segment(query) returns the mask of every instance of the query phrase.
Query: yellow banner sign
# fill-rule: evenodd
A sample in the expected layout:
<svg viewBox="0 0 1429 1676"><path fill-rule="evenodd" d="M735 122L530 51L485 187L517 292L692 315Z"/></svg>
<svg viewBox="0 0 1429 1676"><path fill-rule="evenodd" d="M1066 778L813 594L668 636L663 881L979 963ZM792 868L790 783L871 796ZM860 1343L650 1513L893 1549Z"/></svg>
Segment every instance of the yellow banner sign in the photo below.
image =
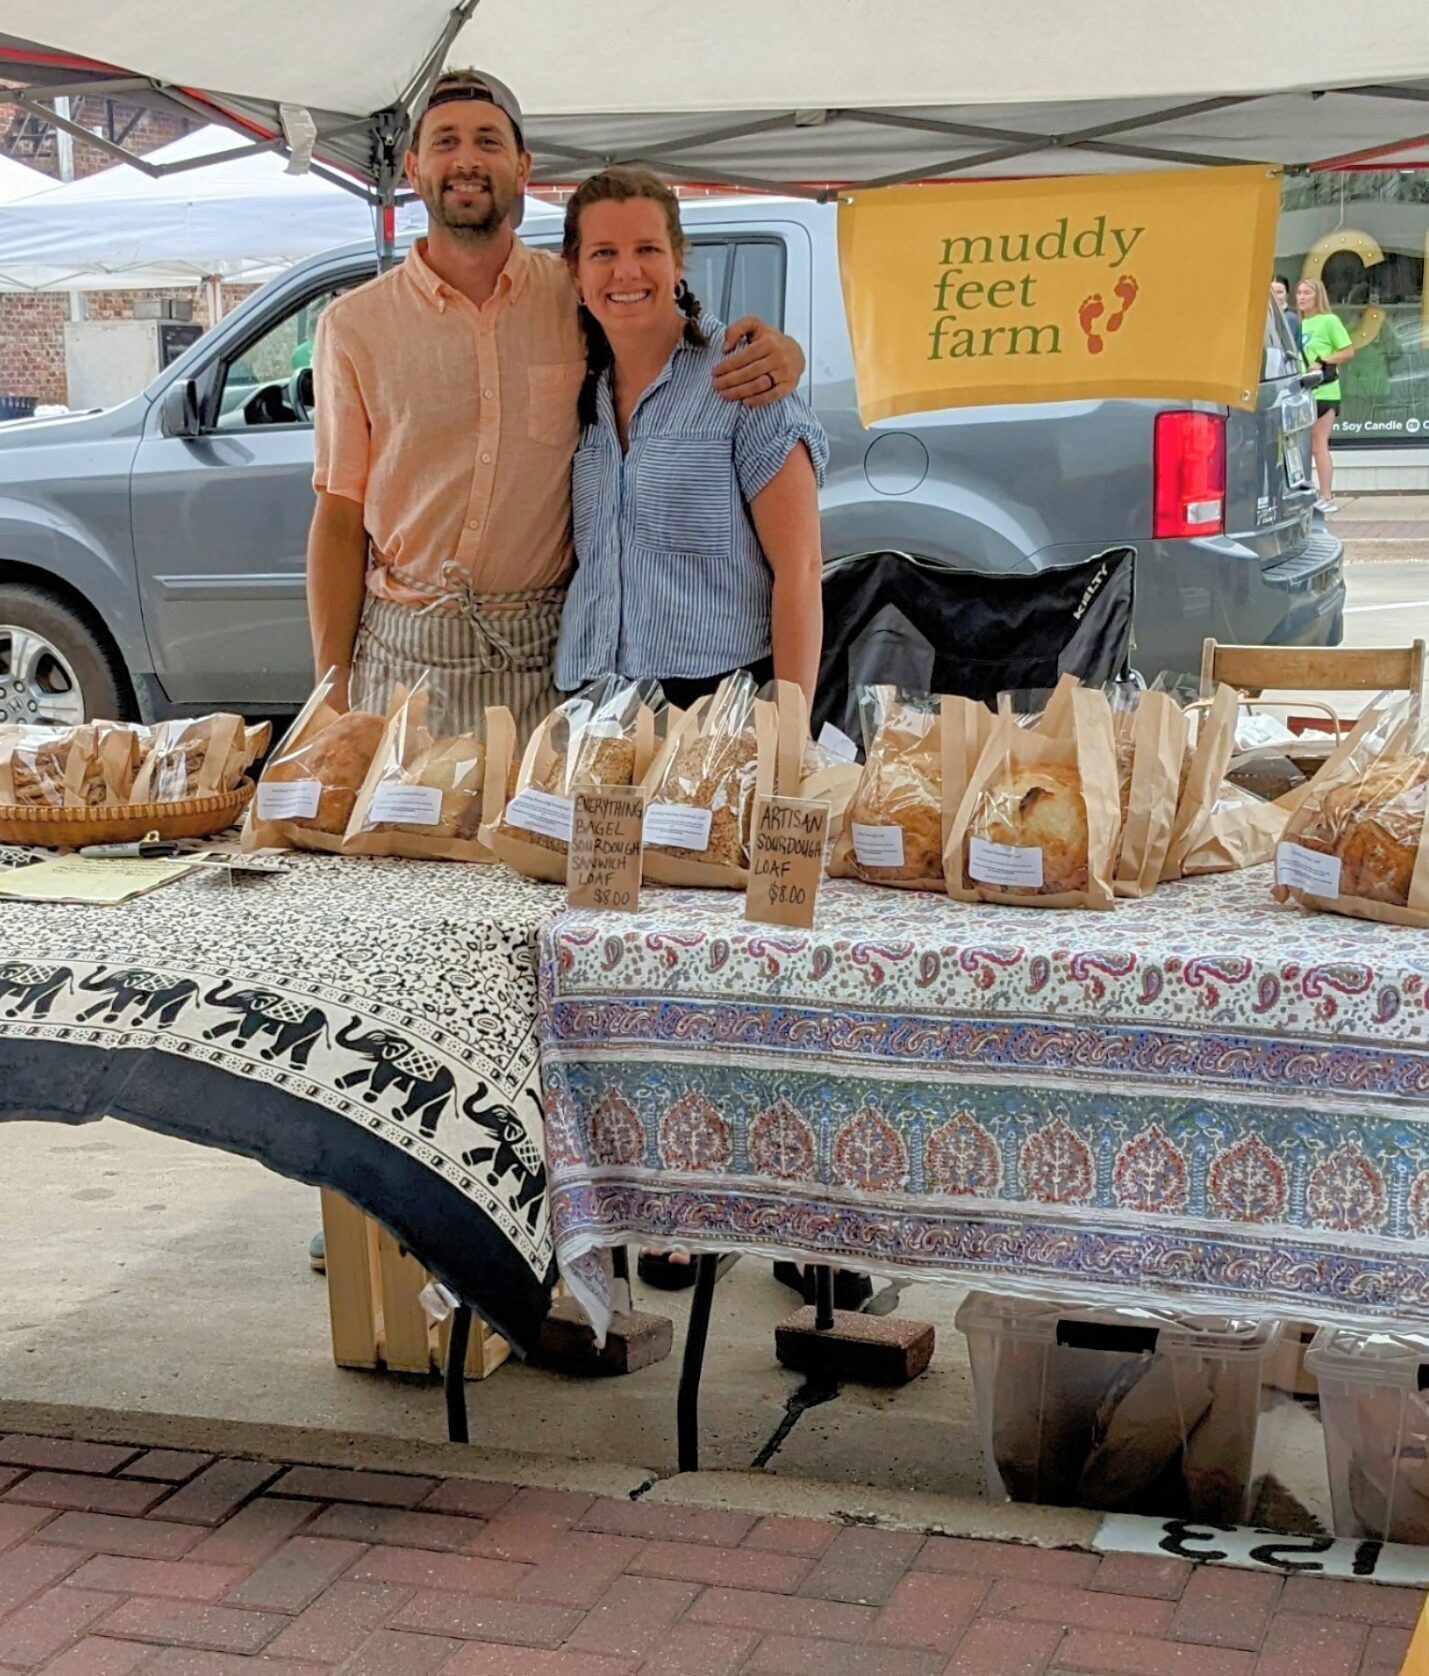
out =
<svg viewBox="0 0 1429 1676"><path fill-rule="evenodd" d="M1255 407L1280 197L1279 170L1250 166L1111 176L1090 176L873 189L841 196L839 226L841 274L863 422L949 407L1113 397L1179 398Z"/></svg>

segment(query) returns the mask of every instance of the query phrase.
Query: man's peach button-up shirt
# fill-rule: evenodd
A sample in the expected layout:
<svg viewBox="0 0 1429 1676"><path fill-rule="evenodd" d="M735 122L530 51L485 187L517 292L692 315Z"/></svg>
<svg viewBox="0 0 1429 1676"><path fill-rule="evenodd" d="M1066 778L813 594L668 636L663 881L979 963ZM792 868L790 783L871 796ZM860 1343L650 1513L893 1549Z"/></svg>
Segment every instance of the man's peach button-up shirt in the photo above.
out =
<svg viewBox="0 0 1429 1676"><path fill-rule="evenodd" d="M574 289L560 258L528 248L518 239L488 302L479 309L426 265L419 240L399 267L334 301L320 321L315 348L315 488L361 503L370 544L367 587L375 596L419 606L461 585L478 594L503 594L564 584L572 569L570 471L579 435L576 403L586 364Z"/></svg>

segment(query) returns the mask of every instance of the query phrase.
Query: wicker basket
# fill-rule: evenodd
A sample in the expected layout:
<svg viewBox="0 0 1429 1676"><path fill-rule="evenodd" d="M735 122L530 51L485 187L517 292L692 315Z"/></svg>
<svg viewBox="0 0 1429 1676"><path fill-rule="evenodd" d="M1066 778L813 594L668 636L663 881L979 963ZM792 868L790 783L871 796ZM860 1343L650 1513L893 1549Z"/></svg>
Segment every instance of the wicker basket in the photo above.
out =
<svg viewBox="0 0 1429 1676"><path fill-rule="evenodd" d="M240 818L253 793L253 784L246 779L233 791L175 802L71 808L0 805L0 842L41 847L77 848L82 846L136 841L156 832L164 840L210 837L229 828Z"/></svg>

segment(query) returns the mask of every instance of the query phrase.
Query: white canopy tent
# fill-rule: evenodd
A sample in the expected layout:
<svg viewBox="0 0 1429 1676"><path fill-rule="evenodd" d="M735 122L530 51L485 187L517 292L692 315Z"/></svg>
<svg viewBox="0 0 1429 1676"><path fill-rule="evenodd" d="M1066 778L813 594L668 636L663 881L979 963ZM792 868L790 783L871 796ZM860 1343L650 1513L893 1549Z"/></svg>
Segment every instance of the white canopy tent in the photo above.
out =
<svg viewBox="0 0 1429 1676"><path fill-rule="evenodd" d="M211 278L247 283L261 282L295 261L328 248L374 236L372 210L359 199L311 173L287 175L283 157L267 151L154 176L120 165L44 192L41 196L7 204L0 216L0 291L144 289L189 286ZM228 130L208 125L148 154L147 162L158 165L187 164L209 157L229 144Z"/></svg>
<svg viewBox="0 0 1429 1676"><path fill-rule="evenodd" d="M728 0L711 19L656 0L407 0L251 0L237 8L158 0L99 8L90 0L6 0L0 72L29 82L25 108L49 116L45 98L98 92L195 111L240 130L250 145L317 159L360 188L389 199L398 182L406 118L443 62L477 63L510 82L523 102L539 181L572 179L609 160L645 160L673 178L796 190L964 174L1076 172L1244 161L1313 166L1420 140L1429 134L1429 6L1408 7L1386 30L1348 28L1340 0L1161 0L1115 9L1098 0L1025 0L1017 7L947 0Z"/></svg>
<svg viewBox="0 0 1429 1676"><path fill-rule="evenodd" d="M58 184L50 177L40 171L6 156L0 155L0 204L6 204L55 190Z"/></svg>

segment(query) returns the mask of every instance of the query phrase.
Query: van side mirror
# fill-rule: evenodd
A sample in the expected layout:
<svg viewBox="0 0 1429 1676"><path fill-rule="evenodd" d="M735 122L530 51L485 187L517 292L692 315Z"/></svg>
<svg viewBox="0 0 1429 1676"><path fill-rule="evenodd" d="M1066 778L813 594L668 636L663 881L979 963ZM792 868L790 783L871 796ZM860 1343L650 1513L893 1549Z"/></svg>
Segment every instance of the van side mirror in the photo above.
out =
<svg viewBox="0 0 1429 1676"><path fill-rule="evenodd" d="M164 435L172 437L197 437L200 433L200 421L197 382L192 379L180 379L170 385L163 396L161 416Z"/></svg>

